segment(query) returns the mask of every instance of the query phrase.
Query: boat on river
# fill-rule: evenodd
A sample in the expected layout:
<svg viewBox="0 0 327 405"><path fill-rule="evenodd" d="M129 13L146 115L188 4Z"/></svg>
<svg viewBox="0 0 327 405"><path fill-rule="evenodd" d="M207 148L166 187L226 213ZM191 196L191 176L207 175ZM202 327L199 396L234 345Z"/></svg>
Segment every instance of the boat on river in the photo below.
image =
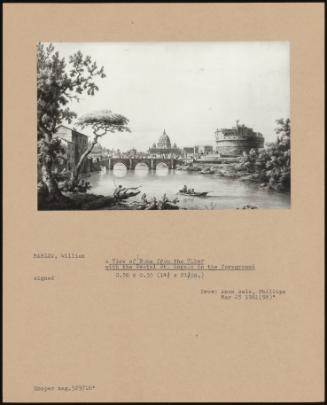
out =
<svg viewBox="0 0 327 405"><path fill-rule="evenodd" d="M178 194L184 195L186 196L199 197L203 197L208 196L206 195L210 192L186 192L182 190L179 190Z"/></svg>
<svg viewBox="0 0 327 405"><path fill-rule="evenodd" d="M124 194L119 195L118 200L124 200L131 197L137 196L142 191L129 191L127 192L122 193Z"/></svg>

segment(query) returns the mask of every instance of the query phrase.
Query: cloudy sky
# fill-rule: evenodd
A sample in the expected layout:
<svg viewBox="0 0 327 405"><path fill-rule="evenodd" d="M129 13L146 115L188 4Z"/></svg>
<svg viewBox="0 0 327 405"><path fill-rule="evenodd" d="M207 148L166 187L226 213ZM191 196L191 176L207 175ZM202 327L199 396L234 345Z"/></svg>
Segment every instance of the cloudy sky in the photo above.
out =
<svg viewBox="0 0 327 405"><path fill-rule="evenodd" d="M273 141L275 137L274 131L276 119L290 116L290 87L289 46L288 42L188 42L112 43L54 43L61 56L66 57L79 50L93 58L99 66L103 65L107 77L96 81L100 89L95 96L82 96L80 103L72 103L72 109L79 115L93 111L108 109L129 117L132 133L107 134L101 141L104 146L124 150L134 147L140 150L145 150L157 141L164 128L173 142L180 146L192 146L196 144L214 144L214 131L218 128L232 127L237 119L242 123L262 133L267 141ZM84 133L91 134L86 129Z"/></svg>

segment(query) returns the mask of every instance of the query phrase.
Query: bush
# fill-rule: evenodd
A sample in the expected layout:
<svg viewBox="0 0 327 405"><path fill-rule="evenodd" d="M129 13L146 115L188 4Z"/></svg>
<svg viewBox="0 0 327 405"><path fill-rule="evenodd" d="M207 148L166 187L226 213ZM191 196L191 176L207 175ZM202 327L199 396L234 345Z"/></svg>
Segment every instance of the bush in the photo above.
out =
<svg viewBox="0 0 327 405"><path fill-rule="evenodd" d="M248 154L244 153L240 160L239 170L245 170L249 173L254 173L254 177L260 180L261 184L266 184L271 189L279 191L290 191L290 175L290 162L291 158L290 141L290 119L285 120L281 119L277 120L278 126L275 131L278 135L276 142L267 145L266 149L257 153L255 149L251 149Z"/></svg>

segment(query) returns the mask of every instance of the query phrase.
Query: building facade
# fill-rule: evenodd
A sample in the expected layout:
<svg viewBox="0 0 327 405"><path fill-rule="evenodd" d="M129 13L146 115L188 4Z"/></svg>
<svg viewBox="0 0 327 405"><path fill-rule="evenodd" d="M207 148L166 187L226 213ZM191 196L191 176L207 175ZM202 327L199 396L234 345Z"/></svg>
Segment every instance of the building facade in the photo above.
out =
<svg viewBox="0 0 327 405"><path fill-rule="evenodd" d="M195 151L195 147L183 147L183 156L186 157L194 157L195 153L196 153Z"/></svg>
<svg viewBox="0 0 327 405"><path fill-rule="evenodd" d="M195 145L197 146L189 147L184 147L182 150L183 157L186 159L198 159L213 153L213 149L214 149L212 145Z"/></svg>
<svg viewBox="0 0 327 405"><path fill-rule="evenodd" d="M194 148L196 148L196 153L199 155L207 155L211 153L213 153L213 146L211 145L198 145Z"/></svg>
<svg viewBox="0 0 327 405"><path fill-rule="evenodd" d="M69 128L63 125L57 127L55 136L60 139L65 149L66 153L66 168L68 171L72 170L77 164L80 159L81 155L85 152L88 146L88 136L79 132L74 129Z"/></svg>
<svg viewBox="0 0 327 405"><path fill-rule="evenodd" d="M88 158L92 160L94 162L99 162L101 161L109 158L109 150L105 148L100 144L96 144L93 148L92 152L88 155Z"/></svg>
<svg viewBox="0 0 327 405"><path fill-rule="evenodd" d="M264 147L264 138L262 134L258 132L253 131L253 129L249 128L244 125L239 125L238 120L235 126L229 129L226 128L222 129L217 129L215 133L216 139L216 150L220 156L227 156L233 157L240 156L244 153L248 153L252 149L257 150Z"/></svg>

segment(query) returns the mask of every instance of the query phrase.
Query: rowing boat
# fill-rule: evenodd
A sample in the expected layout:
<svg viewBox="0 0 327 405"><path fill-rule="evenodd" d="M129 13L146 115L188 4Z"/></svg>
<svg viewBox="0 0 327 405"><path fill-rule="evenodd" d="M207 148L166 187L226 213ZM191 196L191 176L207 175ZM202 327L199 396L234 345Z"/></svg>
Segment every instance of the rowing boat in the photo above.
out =
<svg viewBox="0 0 327 405"><path fill-rule="evenodd" d="M204 197L209 193L207 192L187 192L179 191L179 194L187 196L198 197Z"/></svg>
<svg viewBox="0 0 327 405"><path fill-rule="evenodd" d="M120 200L124 200L130 197L136 196L136 195L140 194L141 191L134 191L136 192L131 191L130 192L126 192L123 194L119 195L117 199Z"/></svg>

